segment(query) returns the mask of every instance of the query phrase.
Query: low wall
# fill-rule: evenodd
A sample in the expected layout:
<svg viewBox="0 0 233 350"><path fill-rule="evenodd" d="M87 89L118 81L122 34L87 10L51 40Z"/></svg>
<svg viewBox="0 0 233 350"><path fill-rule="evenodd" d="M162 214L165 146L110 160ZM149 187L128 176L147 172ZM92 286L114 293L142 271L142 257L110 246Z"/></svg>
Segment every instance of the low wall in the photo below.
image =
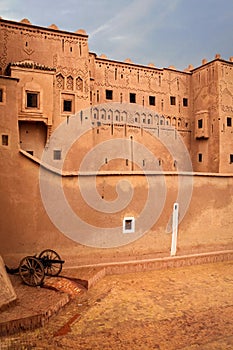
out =
<svg viewBox="0 0 233 350"><path fill-rule="evenodd" d="M41 251L47 248L55 249L66 261L67 266L126 261L136 259L156 258L170 256L171 240L171 232L167 232L174 202L177 201L179 186L183 186L185 194L186 179L191 175L164 174L166 193L165 200L160 214L152 227L134 241L122 245L104 248L91 247L70 238L59 230L49 217L42 203L39 182L39 165L18 153L6 160L1 170L1 183L2 187L0 221L1 225L0 252L9 268L18 266L19 260L26 255L30 255ZM190 197L190 203L178 230L177 255L181 255L233 249L232 223L233 219L233 176L212 174L193 174L192 179L192 193ZM77 176L67 176L62 179L64 192L74 213L99 231L102 227L105 232L109 228L121 226L124 216L130 216L139 217L148 199L148 185L144 175L137 173L123 173L119 174L103 173L96 177L96 187L100 197L106 201L112 201L117 198L116 186L119 180L126 180L126 185L122 185L122 190L128 190L127 183L131 183L134 190L133 196L128 206L114 213L104 213L92 208L83 200L77 184ZM48 179L53 187L54 181L60 181L60 177L48 171ZM158 175L150 174L156 187ZM84 182L84 188L88 189L89 179L88 176ZM77 227L77 232L85 235L81 227ZM55 198L54 203L55 208L60 206ZM154 215L153 206L148 215ZM155 197L153 201L159 201L161 196ZM180 184L178 183L181 176L184 181Z"/></svg>

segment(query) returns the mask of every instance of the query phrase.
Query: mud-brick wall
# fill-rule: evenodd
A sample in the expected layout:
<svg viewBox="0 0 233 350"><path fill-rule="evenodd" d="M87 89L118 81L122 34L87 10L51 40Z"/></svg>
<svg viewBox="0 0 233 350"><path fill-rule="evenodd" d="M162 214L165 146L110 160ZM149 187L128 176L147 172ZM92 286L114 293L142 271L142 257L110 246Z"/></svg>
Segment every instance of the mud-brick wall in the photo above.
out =
<svg viewBox="0 0 233 350"><path fill-rule="evenodd" d="M233 177L209 175L179 176L174 173L165 175L162 180L166 189L165 198L158 220L143 234L144 224L135 227L135 232L141 231L136 240L125 245L106 248L89 247L72 240L58 230L47 214L42 202L39 184L39 165L15 150L9 160L5 151L4 164L1 170L1 200L0 223L1 227L0 246L0 253L9 265L16 264L21 257L28 254L33 254L47 248L56 249L66 260L67 264L87 264L103 262L142 259L150 257L169 256L171 243L171 233L167 232L173 205L180 193L180 206L182 207L182 201L187 200L185 196L191 188L190 204L182 221L179 225L177 255L199 252L206 252L233 248L232 222L233 202ZM125 216L141 217L143 208L148 202L148 189L161 183L161 176L149 175L154 180L148 185L147 177L138 173L133 175L128 173L117 175L102 173L97 176L95 180L97 192L101 200L112 201L117 198L116 186L119 180L128 180L120 184L121 190L127 194L130 182L134 192L132 198L128 205L114 213L104 213L90 207L81 196L76 175L62 178L62 186L67 200L75 215L81 218L83 222L96 227L96 235L103 227L103 232L114 227L120 227ZM144 218L146 222L156 212L156 206L162 197L158 186L149 211ZM46 178L51 188L61 180L59 176L47 171ZM88 188L90 181L90 176L85 176L83 180L84 193ZM89 233L77 226L77 232L82 235ZM54 206L59 208L59 203L55 195ZM65 212L62 220L67 220Z"/></svg>

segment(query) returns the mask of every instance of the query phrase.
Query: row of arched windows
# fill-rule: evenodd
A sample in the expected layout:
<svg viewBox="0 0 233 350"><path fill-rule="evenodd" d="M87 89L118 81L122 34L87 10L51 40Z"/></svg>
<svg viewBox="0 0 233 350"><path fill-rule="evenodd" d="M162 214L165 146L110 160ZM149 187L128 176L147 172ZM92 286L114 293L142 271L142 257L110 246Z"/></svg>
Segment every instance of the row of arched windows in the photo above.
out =
<svg viewBox="0 0 233 350"><path fill-rule="evenodd" d="M150 113L141 113L141 114L137 112L133 114L126 111L113 110L109 110L93 108L92 113L92 119L102 122L115 122L131 124L136 124L134 125L143 124L153 126L168 126L181 127L188 128L188 123L179 117L175 117L160 115L157 114L153 115Z"/></svg>

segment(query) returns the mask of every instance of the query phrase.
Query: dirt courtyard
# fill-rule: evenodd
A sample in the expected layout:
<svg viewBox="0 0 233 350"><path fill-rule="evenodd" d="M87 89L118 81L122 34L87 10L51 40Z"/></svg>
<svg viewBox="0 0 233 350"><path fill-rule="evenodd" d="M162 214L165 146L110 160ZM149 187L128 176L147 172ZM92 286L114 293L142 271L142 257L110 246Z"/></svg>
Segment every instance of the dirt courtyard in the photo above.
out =
<svg viewBox="0 0 233 350"><path fill-rule="evenodd" d="M55 316L51 318L48 324L43 328L9 337L1 338L0 349L81 349L85 350L108 349L120 349L129 350L133 349L186 350L233 350L233 260L222 263L217 263L141 273L107 276L102 279L93 287L89 291L74 299Z"/></svg>

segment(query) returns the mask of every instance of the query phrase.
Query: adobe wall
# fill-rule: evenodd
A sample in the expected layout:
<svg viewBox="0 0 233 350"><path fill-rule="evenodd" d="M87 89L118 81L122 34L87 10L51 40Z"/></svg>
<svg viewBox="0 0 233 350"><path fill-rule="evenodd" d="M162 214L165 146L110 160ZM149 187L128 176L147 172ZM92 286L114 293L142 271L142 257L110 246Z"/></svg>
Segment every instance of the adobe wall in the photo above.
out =
<svg viewBox="0 0 233 350"><path fill-rule="evenodd" d="M148 232L136 241L123 246L112 248L95 248L86 246L73 241L60 232L50 220L42 204L38 180L38 164L30 160L21 153L15 153L11 161L14 165L15 172L9 172L9 159L5 158L2 173L2 185L5 190L1 195L2 209L0 215L1 228L0 247L0 253L9 266L17 265L22 256L39 252L48 247L56 250L67 260L67 265L72 264L78 265L102 262L142 259L147 257L170 256L171 234L166 232L172 210L173 204L176 200L177 192L177 175L169 174L165 176L167 194L162 213L158 220ZM185 254L197 252L205 252L233 248L232 227L233 191L233 177L195 175L193 179L193 192L189 208L179 228L178 239L178 254ZM63 184L65 193L74 212L86 222L98 228L114 227L122 225L123 216L137 216L142 211L143 205L147 200L146 192L147 188L145 178L141 174L131 175L110 175L102 174L97 177L97 188L100 194L107 201L116 198L116 184L121 178L132 182L134 189L134 196L128 207L115 214L100 213L88 206L83 200L77 187L77 177L64 177ZM48 172L48 181L58 181L59 176ZM89 186L89 177L84 182L84 188ZM59 206L58 202L54 201L54 206Z"/></svg>

